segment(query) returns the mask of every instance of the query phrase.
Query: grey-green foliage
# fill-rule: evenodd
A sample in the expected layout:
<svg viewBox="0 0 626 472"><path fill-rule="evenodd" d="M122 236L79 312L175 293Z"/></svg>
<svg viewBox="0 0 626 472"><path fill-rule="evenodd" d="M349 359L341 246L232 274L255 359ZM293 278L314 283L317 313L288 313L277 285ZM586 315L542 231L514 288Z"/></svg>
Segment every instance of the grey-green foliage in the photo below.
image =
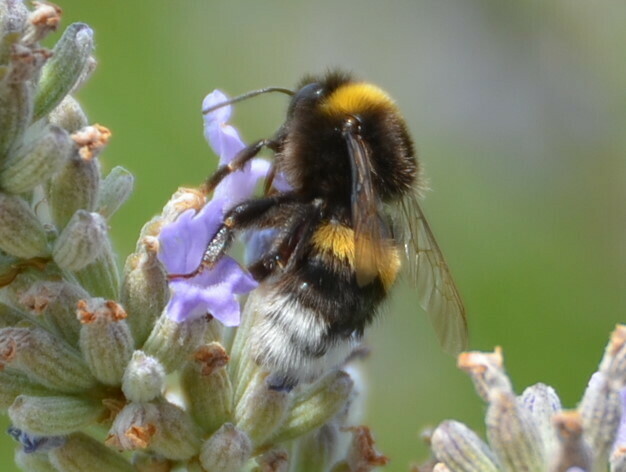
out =
<svg viewBox="0 0 626 472"><path fill-rule="evenodd" d="M488 404L485 421L489 446L463 424L452 420L444 421L433 431L431 445L437 464L433 470L467 472L523 472L527 471L548 472L604 472L610 464L611 472L623 472L626 454L624 431L618 435L622 405L620 401L620 392L626 384L625 366L626 362L626 325L618 325L613 333L597 372L593 374L577 409L562 411L560 400L553 388L542 384L536 384L526 389L521 396L516 396L505 372L500 350L490 353L474 352L461 354L458 365L470 374L480 395Z"/></svg>

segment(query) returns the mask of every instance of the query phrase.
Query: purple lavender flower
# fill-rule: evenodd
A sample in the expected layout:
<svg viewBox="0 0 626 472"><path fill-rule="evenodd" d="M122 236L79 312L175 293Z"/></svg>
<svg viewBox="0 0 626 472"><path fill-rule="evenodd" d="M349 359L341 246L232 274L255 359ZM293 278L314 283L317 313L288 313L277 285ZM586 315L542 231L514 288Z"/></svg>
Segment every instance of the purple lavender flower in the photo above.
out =
<svg viewBox="0 0 626 472"><path fill-rule="evenodd" d="M234 295L246 293L255 288L257 284L248 273L244 271L234 259L224 255L213 268L202 271L190 278L175 278L170 281L171 296L166 310L170 318L178 322L200 317L208 312L227 326L236 326L239 322L240 307ZM164 227L160 235L159 257L169 274L191 274L198 268L208 243L222 222L224 210L224 201L213 199L196 214L193 210L188 210L181 214L175 222Z"/></svg>
<svg viewBox="0 0 626 472"><path fill-rule="evenodd" d="M204 116L205 137L215 152L220 158L219 166L228 164L245 146L236 129L227 123L231 113L231 107L227 106L218 109ZM216 188L213 195L213 199L223 199L226 209L230 208L240 202L251 196L258 180L266 177L270 167L269 161L257 158L248 163L242 171L233 173L224 179ZM228 100L228 97L218 89L205 97L202 107L205 109Z"/></svg>
<svg viewBox="0 0 626 472"><path fill-rule="evenodd" d="M159 258L169 274L183 275L194 273L200 265L204 251L221 224L225 213L236 204L251 196L258 181L266 176L270 166L266 160L253 159L243 170L230 174L216 187L212 199L196 215L192 209L182 213L176 221L162 228L160 236ZM249 292L258 285L253 278L232 258L224 255L213 268L203 270L191 277L175 277L170 282L171 296L166 310L170 318L178 322L196 318L209 313L227 326L235 326L239 324L240 307L235 295ZM245 146L236 129L226 123L231 113L231 107L227 105L205 116L205 136L214 150L220 157L220 166L229 163ZM203 100L203 109L225 101L227 97L221 91L214 91Z"/></svg>
<svg viewBox="0 0 626 472"><path fill-rule="evenodd" d="M9 426L7 433L22 445L22 450L28 454L36 452L44 453L53 449L61 446L65 443L66 439L64 436L38 436L32 435L20 429L13 426Z"/></svg>

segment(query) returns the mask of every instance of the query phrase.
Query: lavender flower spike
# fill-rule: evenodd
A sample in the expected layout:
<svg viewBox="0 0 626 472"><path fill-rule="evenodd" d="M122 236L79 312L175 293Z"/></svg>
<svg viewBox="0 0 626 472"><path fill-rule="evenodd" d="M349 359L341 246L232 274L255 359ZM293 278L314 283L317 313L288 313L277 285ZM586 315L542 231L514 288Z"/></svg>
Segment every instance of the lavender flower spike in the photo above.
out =
<svg viewBox="0 0 626 472"><path fill-rule="evenodd" d="M164 227L160 234L159 258L169 274L191 274L200 266L205 248L217 231L227 211L238 203L251 196L258 181L266 176L269 169L269 163L261 159L254 159L242 170L227 176L216 188L212 199L196 215L192 209L185 212L174 222ZM235 295L247 293L258 285L253 278L232 258L225 256L214 267L202 271L192 277L173 278L170 282L171 296L166 311L172 320L179 322L200 317L208 312L228 327L239 325L240 307ZM236 129L226 123L231 113L231 106L226 106L204 116L205 136L213 149L220 157L220 165L228 164L245 146ZM203 103L203 109L229 99L221 92L215 91L206 97Z"/></svg>

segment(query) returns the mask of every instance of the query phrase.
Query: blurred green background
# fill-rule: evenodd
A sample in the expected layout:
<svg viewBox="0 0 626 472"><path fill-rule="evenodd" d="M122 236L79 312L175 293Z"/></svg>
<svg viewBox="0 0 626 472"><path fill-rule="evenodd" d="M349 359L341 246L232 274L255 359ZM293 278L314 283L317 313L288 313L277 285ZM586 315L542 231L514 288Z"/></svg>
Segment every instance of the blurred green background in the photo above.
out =
<svg viewBox="0 0 626 472"><path fill-rule="evenodd" d="M408 122L433 189L423 204L468 307L472 349L490 350L500 344L517 392L538 381L555 386L566 406L574 408L597 365L612 327L625 318L626 228L626 3L609 0L522 0L514 2L467 0L264 2L64 0L64 26L84 20L95 29L99 67L79 96L91 120L110 127L114 135L102 159L105 169L122 164L136 175L136 189L131 199L111 221L111 229L121 260L131 251L140 226L160 209L178 185L196 186L215 167L215 158L203 140L200 108L203 95L218 87L233 95L268 85L293 86L302 74L340 65L385 88L398 102ZM461 420L482 433L484 409L465 374L456 369L454 359L442 353L410 287L402 285L367 337L373 353L366 364L368 387L364 422L372 427L380 449L392 459L388 470L406 471L410 462L428 457L419 432L449 417ZM271 135L285 115L286 97L271 94L237 106L234 120L247 141ZM1 439L2 470L9 472L13 447L11 439Z"/></svg>

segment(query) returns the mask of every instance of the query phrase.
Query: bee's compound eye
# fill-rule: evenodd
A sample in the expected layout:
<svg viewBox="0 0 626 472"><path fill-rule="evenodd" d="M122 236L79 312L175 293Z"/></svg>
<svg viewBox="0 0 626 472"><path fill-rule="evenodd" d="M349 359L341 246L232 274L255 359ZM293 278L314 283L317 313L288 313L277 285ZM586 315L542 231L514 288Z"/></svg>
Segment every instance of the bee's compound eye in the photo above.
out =
<svg viewBox="0 0 626 472"><path fill-rule="evenodd" d="M322 95L323 90L322 86L318 83L310 83L299 89L291 101L289 112L292 112L296 106L301 106L307 103L315 103Z"/></svg>

